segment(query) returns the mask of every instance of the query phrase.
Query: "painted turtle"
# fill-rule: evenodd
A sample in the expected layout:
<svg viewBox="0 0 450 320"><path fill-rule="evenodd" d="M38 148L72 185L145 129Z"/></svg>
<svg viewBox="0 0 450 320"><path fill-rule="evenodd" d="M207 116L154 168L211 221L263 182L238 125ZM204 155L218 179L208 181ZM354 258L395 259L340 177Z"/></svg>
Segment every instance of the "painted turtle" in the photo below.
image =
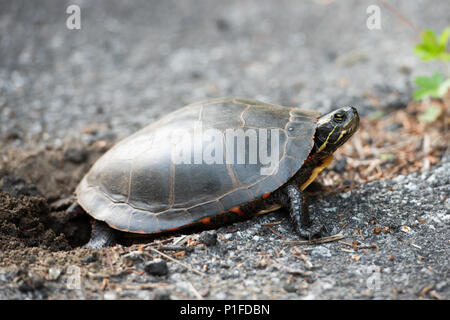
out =
<svg viewBox="0 0 450 320"><path fill-rule="evenodd" d="M77 201L81 208L97 220L104 221L111 228L130 233L151 234L176 230L184 227L201 224L214 225L232 217L241 217L273 211L283 207L287 209L294 228L300 236L309 238L313 235L308 229L310 221L306 203L302 192L331 161L333 152L350 138L359 126L359 115L354 107L343 107L320 117L318 112L280 106L242 98L221 98L191 104L167 115L118 143L99 159L81 181L76 190ZM108 244L110 238L104 228L94 229L93 236L86 247L100 247Z"/></svg>

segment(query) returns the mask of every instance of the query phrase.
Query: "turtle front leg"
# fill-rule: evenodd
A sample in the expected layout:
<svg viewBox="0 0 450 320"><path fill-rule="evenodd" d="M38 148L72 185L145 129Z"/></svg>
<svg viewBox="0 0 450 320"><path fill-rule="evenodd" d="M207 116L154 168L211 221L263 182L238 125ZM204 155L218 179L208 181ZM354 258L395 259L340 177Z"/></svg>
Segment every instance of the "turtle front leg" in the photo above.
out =
<svg viewBox="0 0 450 320"><path fill-rule="evenodd" d="M293 225L295 230L300 236L304 238L311 239L312 237L311 233L304 228L311 224L308 207L303 192L299 190L297 186L293 184L287 184L282 190L281 200L282 204L289 212L289 216L290 220Z"/></svg>
<svg viewBox="0 0 450 320"><path fill-rule="evenodd" d="M106 223L99 221L93 221L92 225L92 229L91 238L89 242L82 247L89 249L100 249L106 247L111 246L115 244L117 238L115 230L111 229Z"/></svg>
<svg viewBox="0 0 450 320"><path fill-rule="evenodd" d="M324 232L328 233L326 226L319 227L319 225L313 226L313 222L311 219L309 209L305 195L295 184L289 183L281 191L281 198L280 196L281 205L289 211L289 218L294 227L295 231L302 237L310 240L313 238L321 238Z"/></svg>

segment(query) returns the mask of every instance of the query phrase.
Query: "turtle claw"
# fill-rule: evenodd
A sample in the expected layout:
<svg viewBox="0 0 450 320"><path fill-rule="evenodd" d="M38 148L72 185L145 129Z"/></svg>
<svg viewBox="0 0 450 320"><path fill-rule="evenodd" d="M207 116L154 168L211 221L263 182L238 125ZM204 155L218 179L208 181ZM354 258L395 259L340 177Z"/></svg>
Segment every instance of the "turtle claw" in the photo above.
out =
<svg viewBox="0 0 450 320"><path fill-rule="evenodd" d="M319 232L321 236L321 237L325 237L330 235L331 233L331 232L327 226L326 225L322 225L322 226Z"/></svg>
<svg viewBox="0 0 450 320"><path fill-rule="evenodd" d="M307 228L300 227L296 228L296 230L297 234L303 238L307 239L309 241L322 238L328 236L330 233L329 229L324 225L322 225L319 229L319 227L313 224L306 229Z"/></svg>
<svg viewBox="0 0 450 320"><path fill-rule="evenodd" d="M296 229L296 231L299 236L303 238L308 240L308 241L312 240L313 236L313 234L309 231L300 227Z"/></svg>
<svg viewBox="0 0 450 320"><path fill-rule="evenodd" d="M329 235L330 233L329 229L325 226L327 225L323 225L319 228L315 228L315 230L311 233L313 234L312 238L315 239L320 239Z"/></svg>

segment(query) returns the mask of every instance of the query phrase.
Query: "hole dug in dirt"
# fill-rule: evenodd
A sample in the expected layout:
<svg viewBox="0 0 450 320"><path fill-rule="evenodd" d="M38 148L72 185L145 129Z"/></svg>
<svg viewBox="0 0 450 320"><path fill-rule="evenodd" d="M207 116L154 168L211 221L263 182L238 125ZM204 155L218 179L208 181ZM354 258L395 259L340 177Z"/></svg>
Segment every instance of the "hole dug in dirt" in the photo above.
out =
<svg viewBox="0 0 450 320"><path fill-rule="evenodd" d="M90 225L89 218L84 215L77 216L69 221L65 211L52 212L45 198L38 196L31 196L21 195L14 197L4 192L0 192L0 250L4 251L9 250L22 249L32 247L40 247L52 251L69 250L82 245L88 241L90 236Z"/></svg>
<svg viewBox="0 0 450 320"><path fill-rule="evenodd" d="M90 219L85 213L75 217L68 217L66 210L71 203L70 198L73 194L75 187L90 167L110 146L110 142L100 141L87 145L77 141L70 141L65 145L58 148L49 146L36 148L31 150L6 150L0 157L0 251L5 252L30 248L37 248L49 251L71 250L88 242L91 230ZM75 157L74 154L80 154L84 157ZM68 152L73 149L78 152Z"/></svg>

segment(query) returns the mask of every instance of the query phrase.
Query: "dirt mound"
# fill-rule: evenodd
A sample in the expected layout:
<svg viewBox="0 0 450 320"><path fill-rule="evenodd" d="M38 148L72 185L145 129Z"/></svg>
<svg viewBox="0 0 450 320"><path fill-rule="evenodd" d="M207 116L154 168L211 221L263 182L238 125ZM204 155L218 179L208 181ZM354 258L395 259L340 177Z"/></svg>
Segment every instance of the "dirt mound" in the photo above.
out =
<svg viewBox="0 0 450 320"><path fill-rule="evenodd" d="M53 251L64 250L68 250L72 248L68 239L63 233L57 234L51 226L56 224L51 221L50 209L45 199L41 197L31 196L21 196L15 198L6 193L0 192L0 250L6 250L19 249L29 247L45 247Z"/></svg>
<svg viewBox="0 0 450 320"><path fill-rule="evenodd" d="M71 203L70 197L79 181L93 163L109 146L107 142L101 140L87 146L70 140L70 143L60 148L46 147L27 151L9 150L0 157L0 251L30 248L36 247L51 251L69 250L87 242L90 235L90 224L87 215L69 218L66 214L66 209Z"/></svg>

